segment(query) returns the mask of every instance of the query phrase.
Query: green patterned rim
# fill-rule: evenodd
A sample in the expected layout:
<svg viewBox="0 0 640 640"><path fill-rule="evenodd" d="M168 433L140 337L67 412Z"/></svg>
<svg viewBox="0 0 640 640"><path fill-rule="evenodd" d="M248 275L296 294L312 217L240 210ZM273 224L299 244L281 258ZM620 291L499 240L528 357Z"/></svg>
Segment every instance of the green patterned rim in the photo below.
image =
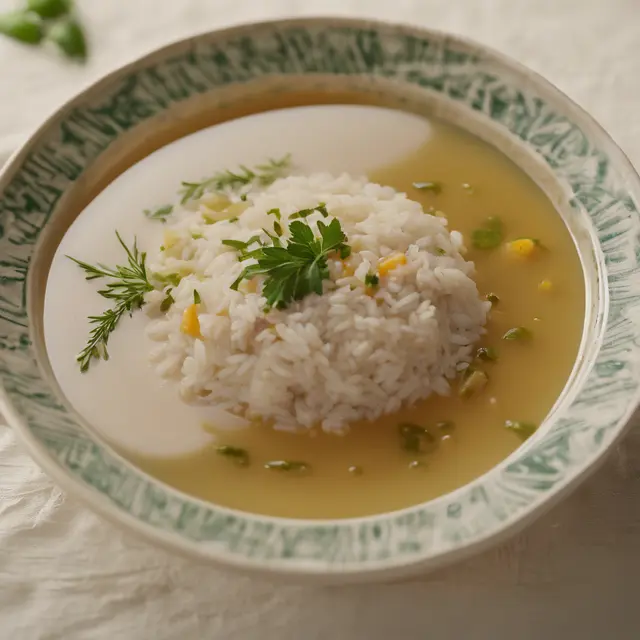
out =
<svg viewBox="0 0 640 640"><path fill-rule="evenodd" d="M107 517L172 549L241 568L334 581L394 577L433 567L475 551L515 531L592 469L622 432L639 399L640 228L637 205L640 183L629 162L601 128L587 115L543 79L502 56L461 39L425 30L365 21L327 18L284 21L248 25L203 35L166 47L110 75L59 110L14 157L0 176L0 376L4 414L47 474ZM330 521L298 521L245 514L199 501L175 491L132 467L79 421L60 396L43 348L41 306L45 238L64 216L65 204L82 182L94 180L119 145L197 101L273 79L289 85L311 79L317 87L363 83L427 102L515 154L544 182L578 241L585 266L589 295L588 324L581 357L567 389L538 434L512 456L479 479L442 498L404 510L367 518Z"/></svg>

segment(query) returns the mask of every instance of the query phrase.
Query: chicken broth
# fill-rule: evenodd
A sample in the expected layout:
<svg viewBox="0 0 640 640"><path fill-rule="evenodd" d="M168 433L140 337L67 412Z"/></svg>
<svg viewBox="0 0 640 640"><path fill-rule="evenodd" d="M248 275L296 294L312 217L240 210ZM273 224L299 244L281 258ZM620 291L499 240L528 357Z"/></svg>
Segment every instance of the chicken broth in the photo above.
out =
<svg viewBox="0 0 640 640"><path fill-rule="evenodd" d="M116 179L83 213L65 236L53 261L45 306L45 337L52 367L70 403L136 466L181 491L215 503L249 512L296 518L347 518L386 512L421 503L458 488L490 469L516 449L531 430L540 425L562 392L576 360L584 321L585 289L581 263L572 237L551 202L526 174L493 147L449 124L396 111L368 106L325 105L273 111L232 121L191 135L156 152ZM485 334L478 344L478 357L448 397L435 396L373 422L353 424L346 436L330 435L316 428L300 433L277 431L264 424L231 430L206 409L182 404L176 390L158 382L148 366L143 313L124 320L109 342L111 359L81 374L73 358L86 334L86 316L100 312L92 282L74 287L54 285L80 276L64 254L114 265L113 227L127 237L136 236L142 251L161 243L162 225L135 212L163 202L180 181L208 173L211 163L246 164L287 153L307 171L366 173L369 179L407 193L432 215L443 215L464 236L468 259L475 262L477 288L493 302ZM145 191L153 191L154 202L146 200ZM128 197L129 208L119 206Z"/></svg>

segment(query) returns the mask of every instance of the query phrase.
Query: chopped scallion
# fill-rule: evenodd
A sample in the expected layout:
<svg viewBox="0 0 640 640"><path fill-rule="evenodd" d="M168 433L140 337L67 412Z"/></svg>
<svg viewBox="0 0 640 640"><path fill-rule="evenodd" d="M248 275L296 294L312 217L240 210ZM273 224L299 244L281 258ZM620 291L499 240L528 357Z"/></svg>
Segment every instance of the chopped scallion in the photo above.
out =
<svg viewBox="0 0 640 640"><path fill-rule="evenodd" d="M474 230L471 235L471 241L474 247L479 249L486 250L494 249L500 245L503 239L503 225L500 219L496 217L489 217L480 228Z"/></svg>
<svg viewBox="0 0 640 640"><path fill-rule="evenodd" d="M432 181L426 181L424 182L415 182L411 185L416 189L422 191L427 191L431 192L435 194L439 194L442 189L442 185L440 182Z"/></svg>
<svg viewBox="0 0 640 640"><path fill-rule="evenodd" d="M279 460L274 461L270 461L264 464L265 469L286 472L294 472L305 473L310 471L310 465L304 462L299 461Z"/></svg>
<svg viewBox="0 0 640 640"><path fill-rule="evenodd" d="M231 459L239 466L248 466L250 461L249 454L245 449L228 445L224 445L217 447L216 452L221 455Z"/></svg>
<svg viewBox="0 0 640 640"><path fill-rule="evenodd" d="M503 340L512 341L526 341L531 339L533 335L531 331L524 327L515 327L508 330L502 337Z"/></svg>
<svg viewBox="0 0 640 640"><path fill-rule="evenodd" d="M523 440L528 439L537 430L537 426L533 423L518 421L506 420L504 424L505 428L513 432L517 435Z"/></svg>
<svg viewBox="0 0 640 640"><path fill-rule="evenodd" d="M476 358L483 361L488 362L495 362L498 357L497 351L492 347L479 347L476 353Z"/></svg>
<svg viewBox="0 0 640 640"><path fill-rule="evenodd" d="M459 391L459 395L464 398L469 398L482 390L487 384L489 380L488 376L484 371L478 370L473 370L464 381Z"/></svg>

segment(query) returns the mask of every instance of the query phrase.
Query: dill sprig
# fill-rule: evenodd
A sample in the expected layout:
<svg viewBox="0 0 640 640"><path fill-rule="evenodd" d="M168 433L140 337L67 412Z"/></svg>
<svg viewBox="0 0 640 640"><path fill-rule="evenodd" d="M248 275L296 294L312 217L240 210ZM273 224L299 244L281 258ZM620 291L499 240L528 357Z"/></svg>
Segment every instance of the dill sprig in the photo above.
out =
<svg viewBox="0 0 640 640"><path fill-rule="evenodd" d="M316 237L309 223L298 218L289 224L289 236L285 245L283 240L264 231L272 242L272 246L262 246L249 252L238 247L241 252L240 259L254 258L257 262L246 266L231 288L236 290L243 279L250 279L258 275L266 276L261 294L266 298L267 307L284 308L294 300L299 300L312 293L321 295L323 291L322 281L329 278L328 255L336 251L344 259L350 255L351 251L339 220L334 218L327 226L321 219L317 224L320 237Z"/></svg>
<svg viewBox="0 0 640 640"><path fill-rule="evenodd" d="M236 190L246 186L256 184L260 186L268 186L284 174L291 164L291 155L288 154L278 159L269 159L266 163L256 166L253 170L241 164L237 171L225 170L217 173L210 177L199 182L182 182L180 191L181 203L184 204L189 201L198 199L208 192Z"/></svg>
<svg viewBox="0 0 640 640"><path fill-rule="evenodd" d="M86 346L77 356L81 371L86 372L94 358L108 360L109 356L107 346L109 338L124 314L140 308L144 303L144 295L154 289L149 280L146 268L146 252L139 252L135 238L132 248L128 248L116 230L116 237L128 256L126 266L117 265L113 269L102 264L92 265L72 257L66 256L83 269L87 280L106 278L112 279L98 293L103 297L114 302L114 306L97 316L89 316L88 321L93 327L90 332Z"/></svg>

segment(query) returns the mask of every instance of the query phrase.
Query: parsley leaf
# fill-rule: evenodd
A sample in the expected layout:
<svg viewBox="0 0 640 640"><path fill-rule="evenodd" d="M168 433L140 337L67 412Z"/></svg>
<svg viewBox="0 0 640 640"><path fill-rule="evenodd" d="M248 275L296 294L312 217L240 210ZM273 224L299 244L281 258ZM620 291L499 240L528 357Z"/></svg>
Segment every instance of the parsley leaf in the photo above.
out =
<svg viewBox="0 0 640 640"><path fill-rule="evenodd" d="M299 215L288 225L289 237L285 245L284 240L265 231L273 243L273 246L263 246L251 252L250 256L244 253L245 257L255 258L257 262L246 267L230 288L236 290L242 280L261 275L265 276L262 292L268 307L284 308L293 301L299 300L312 293L321 295L323 291L322 281L329 278L328 255L336 251L343 257L348 256L351 251L339 220L334 218L328 225L319 220L318 229L320 236L316 237L310 225L299 218L304 217ZM319 205L323 210L325 205Z"/></svg>

